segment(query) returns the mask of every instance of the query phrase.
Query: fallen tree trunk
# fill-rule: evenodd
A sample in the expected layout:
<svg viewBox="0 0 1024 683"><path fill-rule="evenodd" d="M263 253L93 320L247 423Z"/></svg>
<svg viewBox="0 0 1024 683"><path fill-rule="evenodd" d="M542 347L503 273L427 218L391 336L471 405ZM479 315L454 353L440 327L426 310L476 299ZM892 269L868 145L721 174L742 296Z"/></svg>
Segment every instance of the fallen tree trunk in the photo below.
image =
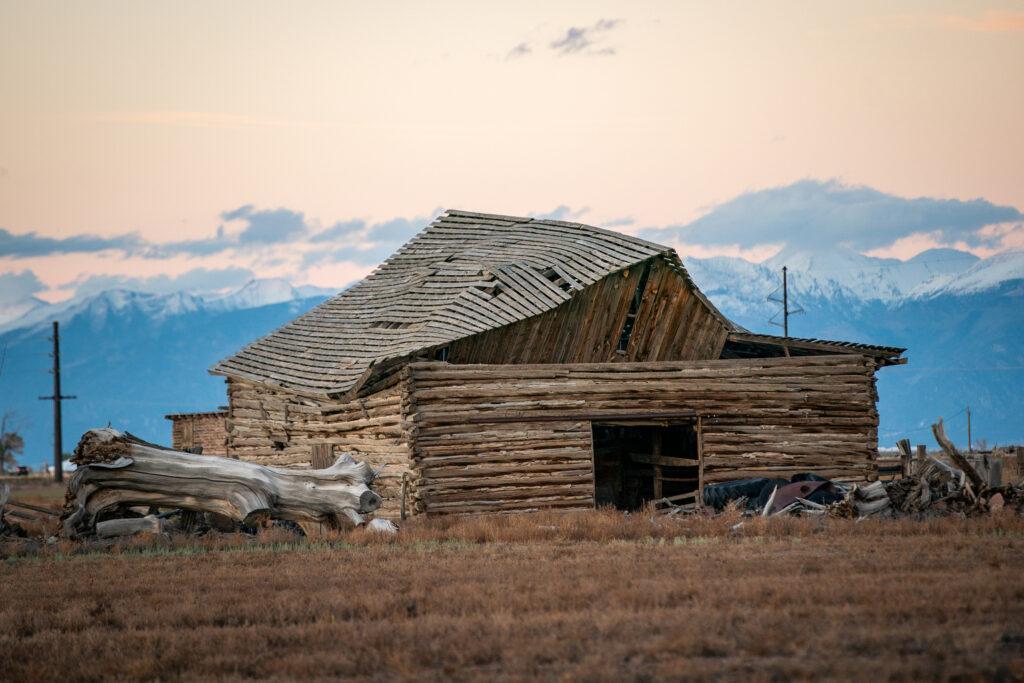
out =
<svg viewBox="0 0 1024 683"><path fill-rule="evenodd" d="M93 533L99 514L118 507L149 506L216 513L251 527L268 518L318 523L336 526L346 520L355 524L363 523L361 515L375 511L380 506L381 498L367 487L375 476L370 466L343 455L330 467L318 470L305 470L270 467L221 457L195 455L163 448L109 428L86 431L77 447L72 461L79 467L69 480L63 517L64 534L74 536Z"/></svg>

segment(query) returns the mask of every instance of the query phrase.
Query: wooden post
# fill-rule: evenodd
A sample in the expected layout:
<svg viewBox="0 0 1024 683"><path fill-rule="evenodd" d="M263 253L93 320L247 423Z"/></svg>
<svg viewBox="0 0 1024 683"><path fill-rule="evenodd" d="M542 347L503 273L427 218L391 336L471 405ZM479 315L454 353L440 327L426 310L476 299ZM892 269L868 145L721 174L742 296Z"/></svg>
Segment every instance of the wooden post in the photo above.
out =
<svg viewBox="0 0 1024 683"><path fill-rule="evenodd" d="M704 470L703 444L702 431L702 419L698 416L696 420L696 424L698 471L698 482L697 493L695 501L698 510L703 507Z"/></svg>
<svg viewBox="0 0 1024 683"><path fill-rule="evenodd" d="M918 444L916 447L916 474L923 474L926 466L927 456L927 450L925 444Z"/></svg>
<svg viewBox="0 0 1024 683"><path fill-rule="evenodd" d="M900 452L901 472L901 477L906 477L910 475L911 471L911 456L910 443L909 439L902 439L896 443Z"/></svg>
<svg viewBox="0 0 1024 683"><path fill-rule="evenodd" d="M406 505L408 480L409 472L403 472L402 479L400 503L400 519L404 521L407 516Z"/></svg>
<svg viewBox="0 0 1024 683"><path fill-rule="evenodd" d="M311 469L323 469L331 466L334 461L334 444L313 444L311 456Z"/></svg>
<svg viewBox="0 0 1024 683"><path fill-rule="evenodd" d="M966 407L967 427L968 453L973 453L972 434L971 415L971 411L969 405Z"/></svg>
<svg viewBox="0 0 1024 683"><path fill-rule="evenodd" d="M660 500L663 496L662 469L660 465L653 465L654 479L653 488L654 496L654 500ZM659 428L655 427L652 437L652 455L657 456L662 456L662 433Z"/></svg>

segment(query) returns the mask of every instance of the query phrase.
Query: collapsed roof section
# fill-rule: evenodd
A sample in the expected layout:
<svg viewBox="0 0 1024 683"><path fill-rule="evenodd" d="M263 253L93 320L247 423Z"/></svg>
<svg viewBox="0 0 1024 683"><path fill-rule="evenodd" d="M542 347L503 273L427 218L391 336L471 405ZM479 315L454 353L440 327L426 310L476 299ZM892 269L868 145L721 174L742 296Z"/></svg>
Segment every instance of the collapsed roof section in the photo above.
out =
<svg viewBox="0 0 1024 683"><path fill-rule="evenodd" d="M686 279L690 281L673 249L623 234L576 223L448 210L362 281L214 366L210 372L276 385L302 393L336 396L354 393L368 380L374 367L442 347L455 340L497 328L552 310L604 277L659 255L673 262ZM725 318L702 296L702 301L725 322Z"/></svg>

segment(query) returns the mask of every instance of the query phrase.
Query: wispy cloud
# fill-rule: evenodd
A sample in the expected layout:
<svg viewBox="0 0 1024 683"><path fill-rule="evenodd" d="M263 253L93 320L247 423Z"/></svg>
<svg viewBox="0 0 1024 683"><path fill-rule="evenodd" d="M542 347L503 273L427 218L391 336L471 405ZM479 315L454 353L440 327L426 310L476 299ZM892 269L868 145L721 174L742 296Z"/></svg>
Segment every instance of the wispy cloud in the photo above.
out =
<svg viewBox="0 0 1024 683"><path fill-rule="evenodd" d="M581 218L591 210L586 206L576 209L564 204L558 206L550 211L530 214L531 217L551 220L568 221Z"/></svg>
<svg viewBox="0 0 1024 683"><path fill-rule="evenodd" d="M525 42L521 42L511 49L506 56L506 59L515 59L524 57L532 53L532 49L529 43Z"/></svg>
<svg viewBox="0 0 1024 683"><path fill-rule="evenodd" d="M563 56L576 54L597 55L613 55L617 52L614 47L599 45L606 40L609 32L622 24L623 20L615 19L601 19L593 25L581 27L569 27L561 37L549 44L550 49Z"/></svg>
<svg viewBox="0 0 1024 683"><path fill-rule="evenodd" d="M625 22L621 19L602 19L593 24L584 26L571 26L553 38L549 38L546 46L548 50L560 56L576 55L581 56L609 56L617 54L617 48L607 44L610 33ZM534 43L528 40L519 43L511 48L505 56L506 60L521 59L535 54ZM543 42L538 40L543 46Z"/></svg>
<svg viewBox="0 0 1024 683"><path fill-rule="evenodd" d="M19 272L0 273L0 306L8 305L20 302L33 296L47 289L34 272L30 270L24 270Z"/></svg>
<svg viewBox="0 0 1024 683"><path fill-rule="evenodd" d="M85 234L62 238L45 237L34 232L15 234L0 228L0 255L17 258L69 253L96 252L114 249L129 252L136 252L145 247L146 243L136 232L112 237L107 237Z"/></svg>
<svg viewBox="0 0 1024 683"><path fill-rule="evenodd" d="M984 12L978 17L969 17L958 15L946 15L941 18L941 22L949 28L974 32L993 33L1015 33L1024 32L1024 12L996 11L990 10Z"/></svg>
<svg viewBox="0 0 1024 683"><path fill-rule="evenodd" d="M115 111L92 113L84 115L85 120L99 123L180 127L213 128L269 128L308 127L320 124L312 121L268 118L234 113L206 111L152 110L150 111Z"/></svg>

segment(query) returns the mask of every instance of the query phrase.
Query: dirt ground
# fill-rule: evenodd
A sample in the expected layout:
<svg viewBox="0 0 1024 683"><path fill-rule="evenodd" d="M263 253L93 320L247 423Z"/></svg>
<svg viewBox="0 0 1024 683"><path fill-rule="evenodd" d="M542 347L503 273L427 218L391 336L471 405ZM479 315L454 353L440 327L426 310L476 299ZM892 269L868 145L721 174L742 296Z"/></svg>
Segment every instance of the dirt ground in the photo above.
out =
<svg viewBox="0 0 1024 683"><path fill-rule="evenodd" d="M17 680L328 678L451 680L694 680L698 679L1019 680L1024 674L1024 523L1017 517L932 521L749 520L734 530L735 517L653 522L647 516L597 512L584 515L523 515L518 517L408 523L397 537L382 538L361 530L317 540L299 540L277 530L252 539L234 535L203 539L138 540L102 549L65 543L0 562L0 679Z"/></svg>

